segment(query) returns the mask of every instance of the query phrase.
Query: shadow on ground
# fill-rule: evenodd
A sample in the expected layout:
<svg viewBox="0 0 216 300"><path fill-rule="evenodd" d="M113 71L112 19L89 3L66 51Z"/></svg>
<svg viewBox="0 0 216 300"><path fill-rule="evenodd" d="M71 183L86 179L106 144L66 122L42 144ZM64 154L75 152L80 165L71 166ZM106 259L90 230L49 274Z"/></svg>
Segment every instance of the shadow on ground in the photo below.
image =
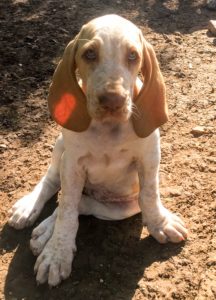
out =
<svg viewBox="0 0 216 300"><path fill-rule="evenodd" d="M157 262L165 261L181 252L183 244L179 245L167 244L169 245L161 245L152 238L148 236L140 239L142 229L141 222L141 214L123 221L113 222L98 220L92 217L80 217L80 225L77 240L77 245L78 251L74 260L72 275L57 288L49 289L47 285L37 286L35 276L33 272L35 258L32 254L29 248L29 242L32 228L20 231L16 231L7 225L5 225L1 233L1 240L0 245L3 252L10 252L14 251L13 258L10 264L5 283L5 300L18 299L71 299L73 296L75 300L92 299L131 299L146 268ZM46 207L38 222L48 216L54 208L54 203L50 202Z"/></svg>

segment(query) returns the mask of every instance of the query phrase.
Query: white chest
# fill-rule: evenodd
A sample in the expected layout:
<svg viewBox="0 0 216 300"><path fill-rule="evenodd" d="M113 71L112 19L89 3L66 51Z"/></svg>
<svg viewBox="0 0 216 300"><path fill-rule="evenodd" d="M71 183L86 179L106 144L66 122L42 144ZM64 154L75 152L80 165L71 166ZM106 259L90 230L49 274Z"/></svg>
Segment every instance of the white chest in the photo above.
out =
<svg viewBox="0 0 216 300"><path fill-rule="evenodd" d="M85 170L87 175L88 181L92 184L108 184L115 183L121 181L130 174L135 171L135 164L132 156L129 150L124 149L119 151L105 151L97 155L89 152L86 156L80 157L79 162Z"/></svg>
<svg viewBox="0 0 216 300"><path fill-rule="evenodd" d="M86 132L76 133L66 130L63 133L65 147L67 148L67 152L70 152L70 158L76 160L73 164L77 165L85 171L86 177L86 181L97 188L102 186L103 188L117 192L121 189L121 193L127 190L127 186L131 188L138 181L136 161L145 154L145 150L148 149L153 153L154 136L143 139L137 137L134 132L130 122L121 125L109 124L102 124L93 122Z"/></svg>

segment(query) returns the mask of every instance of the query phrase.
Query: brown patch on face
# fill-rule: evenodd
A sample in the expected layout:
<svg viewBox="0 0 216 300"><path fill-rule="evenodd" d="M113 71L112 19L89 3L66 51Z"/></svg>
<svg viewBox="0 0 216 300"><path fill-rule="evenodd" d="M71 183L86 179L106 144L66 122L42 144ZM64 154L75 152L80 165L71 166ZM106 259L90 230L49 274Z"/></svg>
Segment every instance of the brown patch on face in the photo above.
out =
<svg viewBox="0 0 216 300"><path fill-rule="evenodd" d="M85 163L83 162L87 162L92 159L92 157L91 153L87 153L86 155L82 156L78 159L78 165L81 165Z"/></svg>
<svg viewBox="0 0 216 300"><path fill-rule="evenodd" d="M109 156L106 154L104 154L105 165L108 166L110 164L110 160L111 160Z"/></svg>
<svg viewBox="0 0 216 300"><path fill-rule="evenodd" d="M120 151L121 153L125 153L129 150L125 149L121 149Z"/></svg>
<svg viewBox="0 0 216 300"><path fill-rule="evenodd" d="M139 184L140 183L136 182L134 184L133 182L131 189L132 187L132 193L135 194L139 192Z"/></svg>

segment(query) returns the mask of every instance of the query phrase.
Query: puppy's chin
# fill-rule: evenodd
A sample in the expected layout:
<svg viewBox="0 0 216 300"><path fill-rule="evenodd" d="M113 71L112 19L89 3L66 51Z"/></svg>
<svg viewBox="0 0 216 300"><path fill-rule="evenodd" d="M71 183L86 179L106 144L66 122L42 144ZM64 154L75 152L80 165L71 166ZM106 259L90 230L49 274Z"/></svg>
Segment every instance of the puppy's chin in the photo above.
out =
<svg viewBox="0 0 216 300"><path fill-rule="evenodd" d="M111 111L100 111L90 114L92 118L96 120L97 121L104 123L105 122L124 123L128 121L130 119L131 113L131 112L126 109L122 109L124 110L109 112Z"/></svg>

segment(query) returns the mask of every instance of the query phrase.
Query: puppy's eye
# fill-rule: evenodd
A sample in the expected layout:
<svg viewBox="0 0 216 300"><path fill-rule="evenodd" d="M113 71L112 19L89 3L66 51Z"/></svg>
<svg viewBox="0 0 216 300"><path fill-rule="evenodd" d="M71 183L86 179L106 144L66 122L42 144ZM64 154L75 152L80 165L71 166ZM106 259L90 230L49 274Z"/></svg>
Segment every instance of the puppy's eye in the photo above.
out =
<svg viewBox="0 0 216 300"><path fill-rule="evenodd" d="M83 55L85 59L90 60L88 61L92 61L96 60L97 56L97 54L95 50L93 49L87 49L84 53Z"/></svg>
<svg viewBox="0 0 216 300"><path fill-rule="evenodd" d="M132 62L132 61L136 61L138 59L138 55L136 51L130 51L130 53L128 55L128 60Z"/></svg>

